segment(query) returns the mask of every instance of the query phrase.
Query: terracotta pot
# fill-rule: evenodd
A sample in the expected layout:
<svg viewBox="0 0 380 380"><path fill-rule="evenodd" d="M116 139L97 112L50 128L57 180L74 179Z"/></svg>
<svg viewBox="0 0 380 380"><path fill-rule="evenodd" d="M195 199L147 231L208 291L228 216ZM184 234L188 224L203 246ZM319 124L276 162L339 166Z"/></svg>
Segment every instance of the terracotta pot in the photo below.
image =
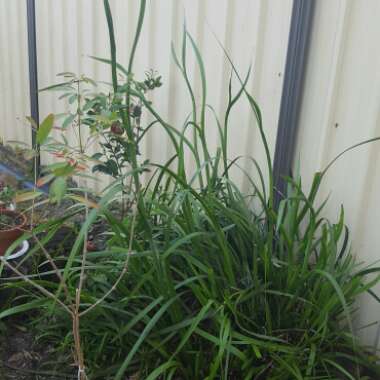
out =
<svg viewBox="0 0 380 380"><path fill-rule="evenodd" d="M22 214L18 212L10 210L4 209L0 209L0 215L5 214L10 216L15 219L19 219L20 221L18 225L7 230L0 230L0 256L3 256L12 243L20 237L23 233L27 222L26 217Z"/></svg>

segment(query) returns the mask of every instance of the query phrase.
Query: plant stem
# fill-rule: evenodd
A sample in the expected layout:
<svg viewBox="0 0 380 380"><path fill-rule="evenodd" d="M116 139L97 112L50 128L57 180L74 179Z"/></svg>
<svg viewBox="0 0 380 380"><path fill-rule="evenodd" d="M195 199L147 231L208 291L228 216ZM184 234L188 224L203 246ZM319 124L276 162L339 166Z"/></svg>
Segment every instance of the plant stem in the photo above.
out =
<svg viewBox="0 0 380 380"><path fill-rule="evenodd" d="M10 264L4 257L0 256L0 261L9 269L15 273L26 282L34 287L47 297L50 298L56 302L66 311L70 314L72 314L71 310L70 310L66 304L65 304L52 293L43 287L28 278L28 276L22 273L15 267Z"/></svg>
<svg viewBox="0 0 380 380"><path fill-rule="evenodd" d="M129 244L127 255L122 271L117 279L112 286L108 292L104 294L104 296L97 300L94 304L90 306L85 310L79 314L79 318L86 314L92 310L104 301L117 287L121 280L122 280L128 269L129 260L132 253L132 249L134 234L135 225L136 217L136 213L135 213L132 220L132 224L131 228Z"/></svg>
<svg viewBox="0 0 380 380"><path fill-rule="evenodd" d="M87 378L85 370L84 356L81 343L80 326L80 315L79 311L81 302L81 294L85 280L85 269L87 258L88 231L86 228L84 236L81 265L79 283L76 290L75 305L73 308L73 331L75 350L77 366L78 366L78 380L86 380ZM81 110L80 87L78 80L78 100L77 115L80 151L81 157L84 153L81 130ZM87 220L89 212L88 203L88 193L86 183L86 181L83 181L85 201L85 220Z"/></svg>
<svg viewBox="0 0 380 380"><path fill-rule="evenodd" d="M81 103L80 94L80 81L78 78L77 85L77 94L78 98L77 99L77 117L78 129L79 139L80 151L82 155L83 153L83 147L81 131L81 116L80 101Z"/></svg>
<svg viewBox="0 0 380 380"><path fill-rule="evenodd" d="M85 371L84 359L83 352L81 344L80 329L80 318L79 314L80 296L80 291L78 288L76 291L76 300L75 305L73 308L73 316L72 320L73 324L72 331L73 329L74 342L76 358L75 357L78 368L78 380L86 380L87 378Z"/></svg>

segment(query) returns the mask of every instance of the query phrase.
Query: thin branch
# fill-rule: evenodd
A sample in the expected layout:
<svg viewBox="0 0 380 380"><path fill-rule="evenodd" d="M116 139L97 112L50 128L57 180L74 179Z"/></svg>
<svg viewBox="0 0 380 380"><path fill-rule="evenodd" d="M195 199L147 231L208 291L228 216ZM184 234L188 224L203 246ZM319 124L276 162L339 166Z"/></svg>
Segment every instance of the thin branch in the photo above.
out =
<svg viewBox="0 0 380 380"><path fill-rule="evenodd" d="M90 306L79 314L80 318L81 317L89 312L100 304L115 290L122 279L126 273L128 269L129 260L131 256L133 240L134 236L134 232L136 216L136 212L133 217L132 222L128 251L126 259L124 265L123 269L115 282L108 292L106 293L92 305Z"/></svg>
<svg viewBox="0 0 380 380"><path fill-rule="evenodd" d="M79 297L80 299L81 292L84 284L85 276L85 269L87 258L87 249L88 233L87 228L84 235L84 240L82 256L81 269L78 288L79 293ZM85 194L85 220L89 219L88 218L88 193L86 189Z"/></svg>
<svg viewBox="0 0 380 380"><path fill-rule="evenodd" d="M56 275L60 281L60 285L62 285L65 294L67 299L70 300L71 298L67 285L63 277L61 272L55 263L51 256L43 245L33 231L31 231L33 237L36 242L42 251L52 267Z"/></svg>
<svg viewBox="0 0 380 380"><path fill-rule="evenodd" d="M42 293L55 301L65 310L72 316L72 312L67 305L66 305L59 299L53 294L46 289L31 280L17 269L10 264L9 263L4 257L0 256L0 260L7 268L11 270L18 275L25 281L37 289Z"/></svg>

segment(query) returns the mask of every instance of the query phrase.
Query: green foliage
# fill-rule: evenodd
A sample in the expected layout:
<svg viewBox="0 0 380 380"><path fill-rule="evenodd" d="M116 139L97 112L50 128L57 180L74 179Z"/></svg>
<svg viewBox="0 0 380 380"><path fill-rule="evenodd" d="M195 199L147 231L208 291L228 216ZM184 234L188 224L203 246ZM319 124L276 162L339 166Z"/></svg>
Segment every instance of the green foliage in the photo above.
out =
<svg viewBox="0 0 380 380"><path fill-rule="evenodd" d="M53 127L54 120L54 116L53 114L49 114L43 121L38 129L36 134L36 138L37 144L42 144L47 138L49 134Z"/></svg>
<svg viewBox="0 0 380 380"><path fill-rule="evenodd" d="M0 208L3 206L7 207L13 203L16 195L16 190L11 186L4 183L0 181Z"/></svg>
<svg viewBox="0 0 380 380"><path fill-rule="evenodd" d="M48 165L44 170L44 176L38 184L49 182L55 177L58 181L52 184L53 190L66 188L63 179L73 175L86 178L96 178L91 174L100 172L116 179L121 179L125 194L134 193L139 186L139 175L143 172L148 170L148 160L142 165L137 165L137 158L140 154L139 144L151 125L144 128L141 124L141 118L144 105L138 96L131 96L131 89L140 95L145 95L161 86L161 77L155 71L151 70L145 73L145 78L141 81L135 80L133 74L127 74L118 81L113 81L113 88L103 84L103 91L99 90L100 84L83 75L77 76L69 71L58 74L66 81L45 88L40 91L54 91L62 94L58 97L68 103L69 112L56 116L62 121L57 129L58 137L51 135L53 115L49 115L38 129L38 143L42 145L40 149L61 160L59 164ZM133 167L135 172L134 184L127 184L123 178L129 167ZM88 150L96 142L101 149L90 157ZM67 136L70 129L76 137L76 142L70 141ZM66 194L62 194L58 197L52 196L53 201L60 199ZM105 59L94 58L103 62L109 62ZM128 73L123 67L122 72ZM36 124L29 119L32 125ZM121 64L116 66L122 68Z"/></svg>
<svg viewBox="0 0 380 380"><path fill-rule="evenodd" d="M366 353L352 334L352 320L357 296L366 292L380 279L372 278L356 264L347 244L348 233L345 227L343 209L338 220L334 224L323 218L321 209L308 202L309 195L302 193L299 180L289 180L288 196L282 201L279 213L267 209L264 202L260 211L248 208L241 193L224 177L216 188L205 193L190 187L164 166L160 178L147 189L146 204L153 233L152 241L145 239L145 228L141 216L137 218L128 274L106 301L81 319L86 358L93 379L120 379L139 373L141 378L222 379L340 379L347 370L357 379L356 370L364 377L363 368L372 369L378 376L374 358ZM109 242L109 249L89 255L90 278L83 294L83 306L95 302L112 286L120 272L128 250L130 221L122 222L108 210L102 215L108 220L113 236ZM70 342L70 321L58 309L51 318L40 316L44 339ZM73 294L80 264L76 258L69 274ZM159 188L161 183L175 180L175 190ZM273 235L267 230L268 218L277 228ZM49 287L54 290L58 285L50 282Z"/></svg>
<svg viewBox="0 0 380 380"><path fill-rule="evenodd" d="M65 72L68 81L49 89L64 89L64 94L77 108L76 117L67 116L63 124L74 121L95 131L103 131L102 151L91 157L100 170L116 178L84 222L70 252L65 257L54 257L68 286L69 296L62 293L62 284L51 279L51 272L36 273L39 282L64 303L66 297L75 298L82 265L81 250L88 230L96 220L106 222L109 239L106 250L87 253L86 280L81 296L81 310L102 300L98 305L80 317L82 345L90 379L120 379L133 377L141 379L228 380L235 379L306 380L366 379L367 373L377 379L380 373L376 360L356 338L352 321L355 314L357 297L368 292L377 298L372 287L380 281L379 268L362 269L356 262L348 244L349 237L342 210L337 220L332 222L324 218L322 205L317 200L319 188L327 169L315 175L311 190L304 192L300 177L287 178L288 188L277 210L273 205L274 194L272 165L259 107L246 89L249 73L242 79L230 59L233 74L230 79L227 105L222 123L216 118L220 144L214 153L210 150L205 137L207 114L207 80L201 55L194 41L184 27L181 56L173 51L175 61L185 80L192 103L192 113L179 130L163 119L146 97L147 92L161 85L161 79L150 73L143 82L136 82L132 75L133 59L142 27L145 5L142 0L131 57L127 69L117 62L112 16L109 4L104 0L110 36L111 60L97 59L111 65L113 91L88 96L77 89L86 80ZM228 154L228 133L234 106L245 97L259 129L267 160L268 178L264 178L261 168L252 160L255 176L246 175L251 187L249 195L243 194L231 180L230 171L238 166L238 159L230 160ZM0 313L0 318L34 308L41 311L31 322L44 340L55 342L57 348L66 352L72 349L72 321L51 298L43 296L26 282L11 282L5 287L24 291L23 303ZM138 147L149 128L162 127L173 145L174 156L164 165L140 161ZM199 106L188 78L186 57L187 43L194 52L201 77L201 100ZM126 182L133 184L134 199L136 218L115 209L115 202L124 198ZM136 107L142 108L154 118L154 122L144 128L137 122ZM59 221L51 221L37 231L54 231L69 219L69 215ZM189 175L185 168L185 155L189 155L196 163L195 171ZM52 186L54 198L62 199L63 181ZM145 170L152 170L152 177L144 188L139 176ZM57 176L69 175L62 166L53 166L48 171ZM77 168L80 159L67 150L63 154L76 162L69 167ZM124 84L118 83L117 71L125 75ZM53 237L51 233L44 238L44 245ZM120 277L127 262L128 274ZM192 129L192 140L187 137L187 129ZM115 289L102 299L116 282Z"/></svg>
<svg viewBox="0 0 380 380"><path fill-rule="evenodd" d="M52 183L49 190L50 192L50 197L53 202L55 202L60 203L66 193L67 189L67 185L66 180L62 177L57 177Z"/></svg>

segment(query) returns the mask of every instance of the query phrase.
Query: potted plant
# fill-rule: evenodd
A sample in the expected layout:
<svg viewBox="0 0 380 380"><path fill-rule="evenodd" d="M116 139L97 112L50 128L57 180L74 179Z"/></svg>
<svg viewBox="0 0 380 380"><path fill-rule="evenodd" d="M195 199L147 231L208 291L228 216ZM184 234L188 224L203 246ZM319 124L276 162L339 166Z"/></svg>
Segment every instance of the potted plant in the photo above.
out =
<svg viewBox="0 0 380 380"><path fill-rule="evenodd" d="M15 190L10 186L2 182L0 185L0 256L3 256L12 243L18 239L23 233L24 228L26 224L26 217L22 213L15 211L14 206L14 202Z"/></svg>
<svg viewBox="0 0 380 380"><path fill-rule="evenodd" d="M15 209L14 200L16 193L16 192L13 187L6 182L4 181L0 181L0 208L3 209L11 209L11 210Z"/></svg>

